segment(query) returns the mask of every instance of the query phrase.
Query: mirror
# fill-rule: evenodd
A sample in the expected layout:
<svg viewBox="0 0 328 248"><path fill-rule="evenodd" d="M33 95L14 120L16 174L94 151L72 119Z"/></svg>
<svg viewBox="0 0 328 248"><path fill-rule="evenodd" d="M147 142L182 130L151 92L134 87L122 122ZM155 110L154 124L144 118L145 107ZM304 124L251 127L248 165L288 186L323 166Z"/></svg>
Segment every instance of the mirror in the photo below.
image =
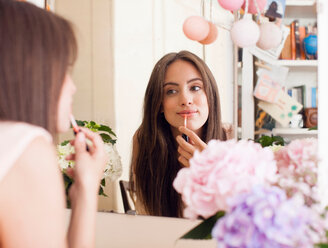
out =
<svg viewBox="0 0 328 248"><path fill-rule="evenodd" d="M123 178L128 178L133 135L141 122L144 93L154 64L165 54L174 51L189 50L205 60L217 80L220 93L223 120L232 124L233 49L233 45L230 40L229 31L219 27L219 33L217 41L213 44L204 47L197 42L187 39L182 31L182 25L185 19L192 15L201 15L203 10L206 17L212 16L213 21L227 25L234 19L232 14L219 8L217 1L211 5L206 0L202 9L199 0L134 1L94 1L90 0L78 1L55 0L55 12L71 20L75 27L79 45L79 56L74 69L73 78L77 85L78 90L75 96L74 113L77 119L84 120L94 120L98 123L108 123L118 135L117 147L121 156L123 165ZM101 209L122 211L122 203L119 189L115 183L115 190L111 189L109 193L111 197L101 199L102 203ZM117 201L111 201L116 194Z"/></svg>
<svg viewBox="0 0 328 248"><path fill-rule="evenodd" d="M133 134L140 124L142 115L142 109L144 93L154 64L165 54L173 51L188 50L203 58L210 68L218 83L220 94L223 121L233 123L236 118L233 113L234 99L236 99L236 92L233 87L235 80L243 84L241 105L243 109L240 131L240 137L247 138L254 137L254 103L252 99L254 63L253 56L249 51L244 50L242 63L234 63L238 53L234 48L227 29L235 18L231 13L220 8L217 1L210 1L188 0L138 1L118 1L105 0L101 1L83 0L55 0L55 12L69 19L75 26L79 44L79 56L75 66L73 77L78 87L78 91L75 98L74 112L77 118L83 120L94 120L100 123L108 123L118 135L117 147L121 156L124 169L122 178L128 179ZM192 15L203 15L220 24L218 39L214 44L203 46L186 38L182 31L182 25L185 19ZM100 210L117 210L121 212L123 208L117 183L116 184L109 189L111 197L102 200ZM299 68L291 65L292 69L309 76L311 82L317 81L317 64L312 65L306 65ZM306 7L306 12L299 12L300 7L288 5L286 15L298 13L293 19L304 18L300 15L316 9L315 5ZM303 17L309 22L308 18L317 19L316 11L313 15ZM240 69L236 71L238 64Z"/></svg>

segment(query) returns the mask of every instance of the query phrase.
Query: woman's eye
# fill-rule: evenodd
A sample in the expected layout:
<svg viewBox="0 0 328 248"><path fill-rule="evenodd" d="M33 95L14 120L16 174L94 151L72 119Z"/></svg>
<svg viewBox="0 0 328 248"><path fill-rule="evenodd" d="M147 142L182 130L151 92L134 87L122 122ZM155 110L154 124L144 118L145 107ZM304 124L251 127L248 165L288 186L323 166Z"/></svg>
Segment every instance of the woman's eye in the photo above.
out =
<svg viewBox="0 0 328 248"><path fill-rule="evenodd" d="M193 91L198 91L202 88L199 86L192 86L191 89Z"/></svg>
<svg viewBox="0 0 328 248"><path fill-rule="evenodd" d="M166 91L166 94L169 95L175 94L177 91L173 89L170 89Z"/></svg>

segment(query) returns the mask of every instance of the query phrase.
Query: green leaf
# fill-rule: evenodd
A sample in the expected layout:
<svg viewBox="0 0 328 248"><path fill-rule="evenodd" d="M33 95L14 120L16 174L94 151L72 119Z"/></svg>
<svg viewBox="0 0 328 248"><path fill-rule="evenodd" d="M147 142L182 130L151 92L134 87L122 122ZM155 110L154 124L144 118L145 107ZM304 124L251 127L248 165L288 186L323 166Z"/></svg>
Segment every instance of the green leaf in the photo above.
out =
<svg viewBox="0 0 328 248"><path fill-rule="evenodd" d="M260 143L262 147L265 147L275 145L279 145L284 146L285 144L284 139L280 136L275 136L271 135L271 137L266 135L264 135L259 138L260 139L255 140L255 142Z"/></svg>
<svg viewBox="0 0 328 248"><path fill-rule="evenodd" d="M70 141L68 140L64 141L59 145L63 146L67 145Z"/></svg>
<svg viewBox="0 0 328 248"><path fill-rule="evenodd" d="M104 190L102 186L100 186L99 189L98 195L105 196L103 197L108 197L108 195L104 193Z"/></svg>
<svg viewBox="0 0 328 248"><path fill-rule="evenodd" d="M328 248L328 244L322 243L318 244L316 244L315 247L322 248Z"/></svg>
<svg viewBox="0 0 328 248"><path fill-rule="evenodd" d="M116 135L112 130L110 127L104 125L100 125L99 129L97 130L107 132L112 135L116 137Z"/></svg>
<svg viewBox="0 0 328 248"><path fill-rule="evenodd" d="M104 133L101 133L100 135L105 143L110 143L115 144L116 140L114 140L108 135Z"/></svg>
<svg viewBox="0 0 328 248"><path fill-rule="evenodd" d="M105 187L106 185L106 181L104 177L101 181L101 185Z"/></svg>
<svg viewBox="0 0 328 248"><path fill-rule="evenodd" d="M308 131L314 130L318 130L317 126L316 126L309 128Z"/></svg>
<svg viewBox="0 0 328 248"><path fill-rule="evenodd" d="M86 123L85 121L77 120L76 121L77 125L80 126L84 127Z"/></svg>
<svg viewBox="0 0 328 248"><path fill-rule="evenodd" d="M182 239L212 239L211 232L214 226L218 219L222 218L225 214L225 212L223 211L219 211L214 215L204 220L204 221L188 232L181 237L179 238Z"/></svg>

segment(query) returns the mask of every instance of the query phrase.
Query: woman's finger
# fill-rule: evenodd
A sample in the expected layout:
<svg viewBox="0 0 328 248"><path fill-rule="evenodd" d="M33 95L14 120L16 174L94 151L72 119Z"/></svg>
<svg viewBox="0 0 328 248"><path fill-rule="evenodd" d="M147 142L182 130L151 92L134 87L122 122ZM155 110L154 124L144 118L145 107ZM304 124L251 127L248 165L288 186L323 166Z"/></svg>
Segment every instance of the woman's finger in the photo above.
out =
<svg viewBox="0 0 328 248"><path fill-rule="evenodd" d="M183 126L180 126L179 129L179 131L187 135L189 138L197 148L198 149L201 151L207 147L206 143L201 140L201 139L196 133L189 129Z"/></svg>
<svg viewBox="0 0 328 248"><path fill-rule="evenodd" d="M178 148L178 153L184 157L189 160L190 159L193 157L193 154L191 154L186 151L182 148L181 147L180 145Z"/></svg>
<svg viewBox="0 0 328 248"><path fill-rule="evenodd" d="M75 154L70 154L66 156L65 159L69 161L72 160L70 161L75 161Z"/></svg>
<svg viewBox="0 0 328 248"><path fill-rule="evenodd" d="M92 153L94 152L98 153L99 152L103 152L101 151L105 148L104 147L103 141L100 135L86 128L81 128L81 129L85 135L87 139L91 141L92 142L92 146L95 146L90 149L92 149Z"/></svg>
<svg viewBox="0 0 328 248"><path fill-rule="evenodd" d="M66 170L66 174L73 179L74 179L75 174L74 173L74 169L72 168L67 168Z"/></svg>
<svg viewBox="0 0 328 248"><path fill-rule="evenodd" d="M188 160L184 157L182 156L180 156L179 155L178 160L183 166L187 167L191 166L189 164L189 160Z"/></svg>
<svg viewBox="0 0 328 248"><path fill-rule="evenodd" d="M193 154L196 149L195 146L194 146L191 144L187 142L183 139L181 135L178 135L176 138L177 142L179 145L180 146L186 151L189 153Z"/></svg>

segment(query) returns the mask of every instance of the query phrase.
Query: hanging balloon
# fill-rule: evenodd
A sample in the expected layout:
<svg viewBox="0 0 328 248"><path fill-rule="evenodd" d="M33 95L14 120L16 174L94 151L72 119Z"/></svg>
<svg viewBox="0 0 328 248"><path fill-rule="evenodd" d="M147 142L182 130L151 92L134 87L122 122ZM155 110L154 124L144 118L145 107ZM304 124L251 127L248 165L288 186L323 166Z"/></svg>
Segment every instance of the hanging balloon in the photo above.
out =
<svg viewBox="0 0 328 248"><path fill-rule="evenodd" d="M234 11L240 9L243 4L244 4L245 0L218 0L219 3L221 7L227 10Z"/></svg>
<svg viewBox="0 0 328 248"><path fill-rule="evenodd" d="M188 17L184 22L183 27L183 31L184 33L187 37L188 38L192 40L199 41L203 40L208 36L210 29L209 23L203 18L199 16L190 16L192 17Z"/></svg>
<svg viewBox="0 0 328 248"><path fill-rule="evenodd" d="M260 35L260 31L257 23L249 19L242 19L234 23L230 32L232 41L234 42L234 44L242 48L252 46L256 44L258 40Z"/></svg>
<svg viewBox="0 0 328 248"><path fill-rule="evenodd" d="M257 4L259 9L260 13L263 13L266 6L267 0L253 0L249 0L248 13L252 14L256 14L258 13L255 2L256 1ZM246 3L244 3L242 7L245 11L245 7Z"/></svg>
<svg viewBox="0 0 328 248"><path fill-rule="evenodd" d="M205 45L213 43L217 38L218 34L218 32L217 28L215 24L211 22L208 22L210 26L210 30L208 35L204 40L198 41L202 44Z"/></svg>
<svg viewBox="0 0 328 248"><path fill-rule="evenodd" d="M268 22L266 23L262 23L260 26L260 37L257 43L257 46L262 49L265 50L271 49L277 47L280 43L282 39L282 33L280 28L272 22Z"/></svg>

